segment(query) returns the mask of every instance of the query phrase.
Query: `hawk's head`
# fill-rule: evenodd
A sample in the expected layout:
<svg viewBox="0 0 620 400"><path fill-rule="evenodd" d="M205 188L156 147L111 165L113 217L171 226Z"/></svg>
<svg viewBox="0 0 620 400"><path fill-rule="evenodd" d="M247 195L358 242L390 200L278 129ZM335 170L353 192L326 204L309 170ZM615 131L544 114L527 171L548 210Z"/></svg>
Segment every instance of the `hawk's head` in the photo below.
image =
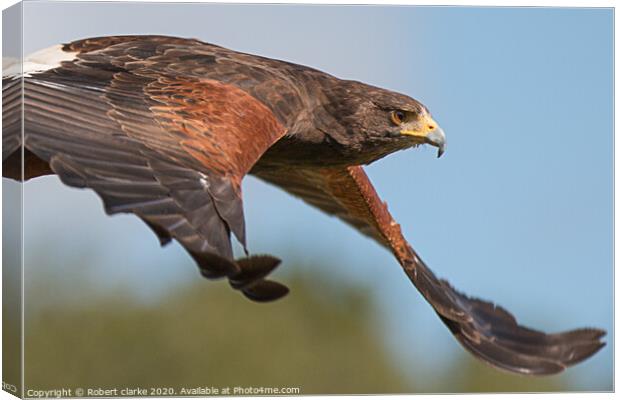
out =
<svg viewBox="0 0 620 400"><path fill-rule="evenodd" d="M444 132L434 120L425 106L416 100L405 95L353 81L341 81L340 85L329 93L329 102L325 108L342 128L341 132L333 135L337 142L350 145L356 147L358 151L376 154L373 159L381 157L397 150L428 144L438 148L438 157L444 153L446 145L446 140ZM336 132L332 129L327 132Z"/></svg>

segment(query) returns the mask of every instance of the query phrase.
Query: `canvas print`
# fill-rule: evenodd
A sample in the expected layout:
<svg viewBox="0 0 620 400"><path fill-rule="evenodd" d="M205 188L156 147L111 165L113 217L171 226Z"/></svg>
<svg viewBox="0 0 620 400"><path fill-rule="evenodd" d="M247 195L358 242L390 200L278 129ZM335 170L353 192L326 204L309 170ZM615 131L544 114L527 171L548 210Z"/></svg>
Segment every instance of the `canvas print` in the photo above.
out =
<svg viewBox="0 0 620 400"><path fill-rule="evenodd" d="M612 318L613 10L602 8L543 8L115 3L22 2L3 11L3 389L19 397L203 396L508 392L612 391Z"/></svg>

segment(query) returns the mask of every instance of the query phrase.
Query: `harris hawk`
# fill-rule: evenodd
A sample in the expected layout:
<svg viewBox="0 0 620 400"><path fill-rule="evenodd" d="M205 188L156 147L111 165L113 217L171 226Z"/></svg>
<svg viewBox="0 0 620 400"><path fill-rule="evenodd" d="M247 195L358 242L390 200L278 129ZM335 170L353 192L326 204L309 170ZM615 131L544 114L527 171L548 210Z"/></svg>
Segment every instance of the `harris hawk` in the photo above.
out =
<svg viewBox="0 0 620 400"><path fill-rule="evenodd" d="M231 234L246 248L241 181L249 173L286 191L330 215L338 217L392 252L405 273L459 342L475 356L496 367L521 374L540 375L557 373L599 351L605 331L591 328L548 334L519 325L510 312L490 302L467 296L434 275L402 235L401 231L361 167L396 151L426 144L437 147L439 157L445 149L445 135L424 105L407 96L354 81L343 80L311 68L287 62L241 53L197 40L162 36L111 36L79 40L36 52L20 63L5 66L3 73L3 176L21 181L47 174L56 174L68 186L93 189L102 199L107 214L133 213L145 222L165 245L175 238L193 258L204 278L227 278L232 287L254 301L272 301L287 294L287 287L266 277L281 261L270 255L251 255L235 260L231 244Z"/></svg>

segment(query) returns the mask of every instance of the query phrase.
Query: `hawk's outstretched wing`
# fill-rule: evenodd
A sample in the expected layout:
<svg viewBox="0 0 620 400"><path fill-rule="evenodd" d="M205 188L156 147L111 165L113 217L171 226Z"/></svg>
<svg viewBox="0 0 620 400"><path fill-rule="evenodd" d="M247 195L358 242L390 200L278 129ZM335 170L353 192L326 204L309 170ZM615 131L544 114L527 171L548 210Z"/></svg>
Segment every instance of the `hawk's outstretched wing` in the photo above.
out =
<svg viewBox="0 0 620 400"><path fill-rule="evenodd" d="M524 374L540 375L556 373L590 356L605 344L599 340L606 332L596 329L581 329L553 334L547 334L519 325L513 316L503 308L486 301L469 297L455 290L447 281L437 278L416 253L402 235L399 225L394 221L385 204L381 201L361 166L344 168L294 169L277 173L267 170L256 171L257 176L280 187L310 204L345 221L389 249L395 255L408 277L463 346L477 357L499 368Z"/></svg>
<svg viewBox="0 0 620 400"><path fill-rule="evenodd" d="M285 286L263 279L280 261L270 256L260 256L234 261L230 238L231 231L245 247L245 232L241 193L241 179L266 150L287 131L270 108L236 85L203 77L202 69L210 62L216 70L215 57L207 54L216 47L190 41L170 39L118 37L83 40L65 46L66 51L76 52L75 60L63 62L63 66L20 79L3 79L4 121L10 129L3 137L4 161L23 143L26 158L37 159L70 186L91 188L101 197L108 213L133 213L146 222L165 244L173 238L183 245L200 266L202 274L209 278L229 277L232 285L254 300L271 300L286 294ZM21 82L24 86L24 138L13 120L20 118Z"/></svg>

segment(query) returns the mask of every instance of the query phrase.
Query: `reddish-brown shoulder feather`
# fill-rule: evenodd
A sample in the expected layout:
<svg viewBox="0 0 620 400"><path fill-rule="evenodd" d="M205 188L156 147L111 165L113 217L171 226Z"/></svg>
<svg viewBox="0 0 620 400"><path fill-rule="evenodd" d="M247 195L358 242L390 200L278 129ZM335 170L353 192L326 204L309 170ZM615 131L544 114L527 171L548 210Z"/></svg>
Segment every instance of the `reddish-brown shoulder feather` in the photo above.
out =
<svg viewBox="0 0 620 400"><path fill-rule="evenodd" d="M265 151L269 147L285 133L285 129L268 108L246 92L232 85L212 80L203 80L188 78L174 78L162 77L146 86L145 91L153 102L161 104L149 107L155 117L166 132L176 135L182 148L211 171L224 175L229 174L237 178L243 177Z"/></svg>

